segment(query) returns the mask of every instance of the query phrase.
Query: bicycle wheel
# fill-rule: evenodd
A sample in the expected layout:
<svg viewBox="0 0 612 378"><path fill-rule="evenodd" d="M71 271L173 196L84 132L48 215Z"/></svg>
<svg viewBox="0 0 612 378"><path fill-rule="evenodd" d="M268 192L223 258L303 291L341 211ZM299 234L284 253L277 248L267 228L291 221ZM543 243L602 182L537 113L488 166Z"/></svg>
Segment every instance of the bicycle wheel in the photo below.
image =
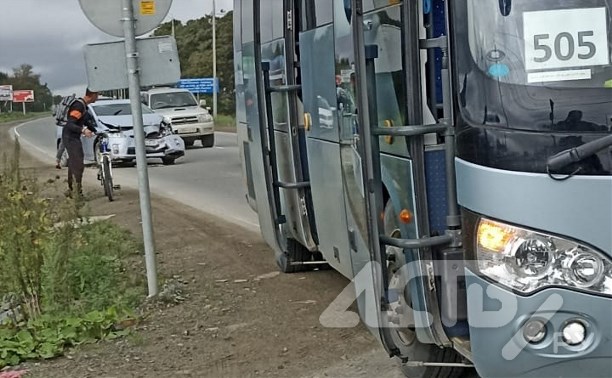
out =
<svg viewBox="0 0 612 378"><path fill-rule="evenodd" d="M111 168L110 164L111 164L110 160L108 156L103 156L103 170L102 175L105 194L108 197L109 201L113 201L113 186Z"/></svg>

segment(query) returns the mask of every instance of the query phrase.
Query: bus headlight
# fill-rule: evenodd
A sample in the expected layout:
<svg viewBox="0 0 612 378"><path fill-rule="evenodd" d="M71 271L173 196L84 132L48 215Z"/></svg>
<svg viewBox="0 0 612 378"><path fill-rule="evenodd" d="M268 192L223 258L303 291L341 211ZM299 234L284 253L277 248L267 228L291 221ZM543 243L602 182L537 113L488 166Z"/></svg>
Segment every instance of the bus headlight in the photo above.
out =
<svg viewBox="0 0 612 378"><path fill-rule="evenodd" d="M602 254L589 247L573 241L542 233L482 218L477 226L476 252L478 270L486 276L512 289L525 293L529 293L547 286L562 286L576 288L598 293L612 295L612 262Z"/></svg>

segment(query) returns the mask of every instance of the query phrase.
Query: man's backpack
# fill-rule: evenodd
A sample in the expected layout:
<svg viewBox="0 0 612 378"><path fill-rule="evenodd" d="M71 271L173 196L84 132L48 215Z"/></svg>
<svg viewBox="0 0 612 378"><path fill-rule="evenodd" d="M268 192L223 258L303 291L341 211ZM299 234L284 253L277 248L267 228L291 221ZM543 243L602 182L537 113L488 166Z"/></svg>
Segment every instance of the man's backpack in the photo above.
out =
<svg viewBox="0 0 612 378"><path fill-rule="evenodd" d="M55 113L56 125L63 126L67 124L68 120L68 113L69 109L75 101L80 101L74 94L67 96L63 97L60 103L56 106Z"/></svg>

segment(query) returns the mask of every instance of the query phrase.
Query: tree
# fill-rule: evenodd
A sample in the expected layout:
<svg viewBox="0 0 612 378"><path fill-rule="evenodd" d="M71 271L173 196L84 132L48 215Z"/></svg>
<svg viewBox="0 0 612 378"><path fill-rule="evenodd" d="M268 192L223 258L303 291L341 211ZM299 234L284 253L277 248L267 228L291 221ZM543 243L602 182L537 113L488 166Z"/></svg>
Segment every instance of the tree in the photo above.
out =
<svg viewBox="0 0 612 378"><path fill-rule="evenodd" d="M182 74L182 78L190 78L213 77L212 63L213 59L212 50L212 14L196 20L188 20L185 25L179 21L174 21L174 27ZM216 19L216 41L217 75L219 79L220 92L218 98L219 112L225 114L235 114L234 89L233 37L233 12L229 12ZM153 34L157 36L170 35L172 30L172 22L165 22ZM211 96L200 96L208 100Z"/></svg>
<svg viewBox="0 0 612 378"><path fill-rule="evenodd" d="M26 64L21 64L19 67L13 68L13 76L0 72L0 84L11 85L13 86L13 90L33 90L35 101L32 103L27 103L26 106L29 111L43 111L50 110L53 103L52 93L48 87L47 83L41 84L40 81L40 75L34 72L33 66Z"/></svg>

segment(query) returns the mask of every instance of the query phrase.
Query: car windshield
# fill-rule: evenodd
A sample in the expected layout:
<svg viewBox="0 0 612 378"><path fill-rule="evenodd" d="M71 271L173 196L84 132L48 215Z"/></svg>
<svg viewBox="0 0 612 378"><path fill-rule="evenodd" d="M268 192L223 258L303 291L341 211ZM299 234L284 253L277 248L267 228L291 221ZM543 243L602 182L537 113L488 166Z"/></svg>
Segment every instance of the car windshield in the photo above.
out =
<svg viewBox="0 0 612 378"><path fill-rule="evenodd" d="M122 103L106 104L100 103L91 105L89 105L93 107L94 111L97 116L107 116L128 115L132 115L131 109L131 105L128 103ZM154 112L148 107L142 104L142 114L151 114Z"/></svg>
<svg viewBox="0 0 612 378"><path fill-rule="evenodd" d="M193 106L197 106L196 100L190 92L169 92L156 94L151 95L150 104L151 108L155 110L159 109L179 107Z"/></svg>
<svg viewBox="0 0 612 378"><path fill-rule="evenodd" d="M612 0L464 0L454 2L455 12L457 79L462 114L469 123L534 131L609 132L612 128L612 67L610 63L612 23L611 8Z"/></svg>

